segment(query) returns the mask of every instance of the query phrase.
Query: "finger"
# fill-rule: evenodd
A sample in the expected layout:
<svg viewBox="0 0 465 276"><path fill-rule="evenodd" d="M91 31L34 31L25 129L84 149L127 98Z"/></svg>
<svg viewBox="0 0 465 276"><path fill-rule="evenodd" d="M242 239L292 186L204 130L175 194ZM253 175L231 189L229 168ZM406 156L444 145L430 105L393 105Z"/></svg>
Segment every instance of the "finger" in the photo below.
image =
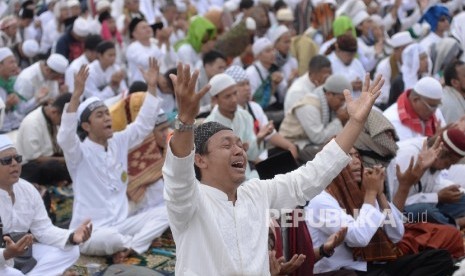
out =
<svg viewBox="0 0 465 276"><path fill-rule="evenodd" d="M345 89L343 92L345 99L346 104L348 104L352 102L353 101L351 93L348 89Z"/></svg>
<svg viewBox="0 0 465 276"><path fill-rule="evenodd" d="M14 245L14 243L9 236L4 236L3 239L5 242L7 246L8 247L12 245Z"/></svg>
<svg viewBox="0 0 465 276"><path fill-rule="evenodd" d="M184 80L183 79L183 65L180 61L177 66L177 75L176 73L177 79L175 80L177 80L176 84L182 84Z"/></svg>
<svg viewBox="0 0 465 276"><path fill-rule="evenodd" d="M435 149L439 148L441 143L441 139L436 139L436 141L434 143L432 148Z"/></svg>
<svg viewBox="0 0 465 276"><path fill-rule="evenodd" d="M191 78L190 67L187 63L185 66L184 64L183 71L183 80L182 85L186 87L187 87Z"/></svg>
<svg viewBox="0 0 465 276"><path fill-rule="evenodd" d="M414 162L414 158L413 155L410 159L409 165L407 169L407 171L411 171L413 167Z"/></svg>
<svg viewBox="0 0 465 276"><path fill-rule="evenodd" d="M210 90L211 86L212 85L208 84L202 88L197 94L198 99L199 98L203 98L204 95Z"/></svg>
<svg viewBox="0 0 465 276"><path fill-rule="evenodd" d="M178 79L179 79L177 75L171 74L170 73L169 77L171 80L172 81L175 94L178 95L179 92L177 88L178 86Z"/></svg>
<svg viewBox="0 0 465 276"><path fill-rule="evenodd" d="M370 74L367 72L365 75L365 80L362 86L362 91L369 92L372 92L368 90L370 89Z"/></svg>
<svg viewBox="0 0 465 276"><path fill-rule="evenodd" d="M195 88L199 74L199 70L197 69L196 69L190 78L190 80L188 84L188 90L189 92L194 91L195 94Z"/></svg>

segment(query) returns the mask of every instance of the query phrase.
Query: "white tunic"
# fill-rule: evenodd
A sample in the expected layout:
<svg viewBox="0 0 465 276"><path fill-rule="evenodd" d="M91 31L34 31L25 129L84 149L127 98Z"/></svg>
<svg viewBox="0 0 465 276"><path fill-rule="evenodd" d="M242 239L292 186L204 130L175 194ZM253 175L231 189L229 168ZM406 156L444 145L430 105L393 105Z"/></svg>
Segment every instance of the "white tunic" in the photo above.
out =
<svg viewBox="0 0 465 276"><path fill-rule="evenodd" d="M74 91L74 75L77 74L80 69L82 65L87 65L90 63L85 54L83 54L71 62L69 66L65 72L65 83L68 87L69 92L73 93Z"/></svg>
<svg viewBox="0 0 465 276"><path fill-rule="evenodd" d="M431 55L431 49L430 49L432 45L441 41L443 39L434 32L430 32L429 34L420 41L420 45L424 48L429 56Z"/></svg>
<svg viewBox="0 0 465 276"><path fill-rule="evenodd" d="M53 151L52 138L49 133L45 116L43 112L43 108L37 108L26 116L23 120L18 131L18 134L16 144L18 152L23 156L23 164L43 156L48 157L53 155Z"/></svg>
<svg viewBox="0 0 465 276"><path fill-rule="evenodd" d="M296 103L301 99L308 93L312 93L313 91L316 87L310 79L308 73L305 73L305 74L301 76L295 80L287 91L284 103L284 113L287 114L287 113L294 105Z"/></svg>
<svg viewBox="0 0 465 276"><path fill-rule="evenodd" d="M324 189L348 163L350 159L333 140L315 158L313 162L309 162L292 173L277 176L272 180L263 181L256 179L250 180L242 184L237 191L237 199L234 206L228 199L226 194L215 188L200 183L195 178L193 165L194 161L194 151L188 156L184 158L176 158L169 147L163 171L165 182L165 197L170 223L177 249L176 275L270 275L268 251L268 229L270 208L278 210L304 204Z"/></svg>
<svg viewBox="0 0 465 276"><path fill-rule="evenodd" d="M338 58L334 52L328 56L329 61L330 59L333 74L340 74L346 77L349 82L354 82L357 78L363 82L365 79L365 70L363 66L360 61L356 58L354 58L350 65L346 65ZM354 90L352 94L355 98L359 98L361 91L359 90Z"/></svg>
<svg viewBox="0 0 465 276"><path fill-rule="evenodd" d="M40 243L56 247L63 249L71 246L65 246L72 231L73 230L62 229L54 226L48 216L42 199L39 193L35 187L27 181L21 179L13 185L13 189L15 196L15 202L14 205L7 191L0 189L0 215L3 226L3 234L14 232L26 232L30 231L36 240ZM4 249L0 247L0 271L3 266L11 263L13 259L5 261L4 256Z"/></svg>
<svg viewBox="0 0 465 276"><path fill-rule="evenodd" d="M451 181L446 179L443 171L437 171L433 173L429 170L427 170L420 179L420 182L415 184L411 187L405 204L406 206L417 203L438 203L438 196L437 192L454 183ZM426 138L422 137L418 137L398 142L399 149L395 159L393 159L386 170L388 183L390 188L391 198L393 198L398 189L399 185L396 175L396 164L399 165L401 171L404 172L409 165L412 156L416 162L417 157L421 150L423 143Z"/></svg>
<svg viewBox="0 0 465 276"><path fill-rule="evenodd" d="M42 87L47 87L49 91L45 99L55 99L59 94L59 88L58 81L52 80L46 80L43 75L40 66L41 60L28 67L23 70L19 75L15 83L14 88L25 100L19 104L19 112L22 114L27 114L37 106L35 96L38 95L39 91Z"/></svg>
<svg viewBox="0 0 465 276"><path fill-rule="evenodd" d="M419 137L424 137L424 135L420 133L414 131L402 123L399 117L398 108L397 103L394 103L387 109L382 113L393 125L399 138L399 142L410 138ZM446 123L441 111L438 108L435 113L436 118L440 121L441 127L445 127Z"/></svg>
<svg viewBox="0 0 465 276"><path fill-rule="evenodd" d="M18 109L14 110L11 110L7 112L5 109L6 108L5 103L7 100L8 94L6 90L4 88L0 87L0 107L1 111L0 112L0 116L2 120L0 120L0 130L3 131L7 132L18 128L24 116L24 115L19 112L18 113Z"/></svg>
<svg viewBox="0 0 465 276"><path fill-rule="evenodd" d="M348 214L340 206L337 200L325 190L310 201L309 205L304 208L305 212L306 223L313 241L313 246L318 247L325 243L329 236L337 232L342 225L347 225L348 230L343 244L335 248L335 252L331 258L323 258L315 264L314 273L320 273L338 270L342 268L358 270L363 271L367 271L367 262L361 261L354 261L352 251L349 247L365 247L370 241L377 230L381 227L393 243L399 242L404 234L403 217L398 209L393 204L389 203L390 208L392 212L389 217L384 213L380 211L378 204L376 209L373 205L364 203L357 218L355 218Z"/></svg>
<svg viewBox="0 0 465 276"><path fill-rule="evenodd" d="M461 117L465 115L465 98L462 94L452 87L446 86L444 89L444 93L442 99L442 104L440 108L444 116L446 123L450 124L458 121Z"/></svg>
<svg viewBox="0 0 465 276"><path fill-rule="evenodd" d="M387 104L389 100L390 91L392 79L391 72L390 58L389 56L384 59L380 61L376 68L375 75L375 79L379 74L383 77L385 81L381 89L381 95L377 98L376 103L380 103ZM399 68L400 70L400 65Z"/></svg>
<svg viewBox="0 0 465 276"><path fill-rule="evenodd" d="M256 91L262 83L262 77L265 81L270 74L268 70L262 65L260 61L256 61L246 69L246 73L249 79L252 95L254 95ZM276 94L280 94L280 99L284 100L287 89L287 82L284 77L283 79L276 89ZM270 100L270 104L276 102L276 98L272 97Z"/></svg>
<svg viewBox="0 0 465 276"><path fill-rule="evenodd" d="M73 181L73 188L75 195L72 220L69 227L74 227L87 218L91 218L95 227L110 226L120 223L128 217L128 200L126 195L127 185L127 157L129 149L141 143L153 129L159 112L159 106L160 100L148 93L135 121L124 130L115 134L108 141L108 150L87 138L81 143L76 133L77 123L77 114L64 112L62 118L62 123L57 138L59 144L63 150L68 170Z"/></svg>
<svg viewBox="0 0 465 276"><path fill-rule="evenodd" d="M89 98L95 96L103 100L111 98L122 93L127 90L127 86L124 79L120 81L119 87L115 90L110 86L111 80L112 75L122 70L118 65L114 64L104 70L102 68L99 60L94 60L89 66L89 76L85 84L84 98Z"/></svg>

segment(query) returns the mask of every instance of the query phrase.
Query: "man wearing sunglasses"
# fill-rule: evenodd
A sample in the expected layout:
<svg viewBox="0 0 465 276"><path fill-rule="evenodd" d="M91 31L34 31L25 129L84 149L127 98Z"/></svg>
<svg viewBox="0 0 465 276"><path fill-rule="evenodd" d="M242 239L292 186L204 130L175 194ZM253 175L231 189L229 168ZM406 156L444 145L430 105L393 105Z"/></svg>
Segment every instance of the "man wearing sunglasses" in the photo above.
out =
<svg viewBox="0 0 465 276"><path fill-rule="evenodd" d="M392 105L383 113L394 126L400 141L416 137L431 137L436 133L439 127L445 126L445 121L441 111L438 108L442 100L443 92L441 84L433 78L429 77L424 77L417 82L413 89L408 89L400 95L396 103Z"/></svg>
<svg viewBox="0 0 465 276"><path fill-rule="evenodd" d="M4 276L28 274L26 275L60 275L79 258L79 249L76 245L84 242L89 239L92 231L92 225L89 219L72 230L62 229L54 226L48 216L40 195L33 185L20 178L22 156L18 154L11 141L6 135L0 135L0 267L0 275ZM22 268L18 267L19 262L16 258L21 256L27 263Z"/></svg>
<svg viewBox="0 0 465 276"><path fill-rule="evenodd" d="M69 64L67 59L63 56L59 54L53 54L45 61L39 61L22 71L17 78L14 87L15 91L18 93L21 100L18 110L21 114L25 115L40 105L54 99L63 92L67 92L66 86L62 85L64 77L64 74Z"/></svg>

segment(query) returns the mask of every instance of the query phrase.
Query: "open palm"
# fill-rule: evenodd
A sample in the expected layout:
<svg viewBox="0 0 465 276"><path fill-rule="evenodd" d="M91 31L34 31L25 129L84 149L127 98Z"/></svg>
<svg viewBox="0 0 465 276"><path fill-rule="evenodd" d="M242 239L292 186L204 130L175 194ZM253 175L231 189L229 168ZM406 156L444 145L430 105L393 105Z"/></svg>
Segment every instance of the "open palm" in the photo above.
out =
<svg viewBox="0 0 465 276"><path fill-rule="evenodd" d="M351 94L349 90L345 90L344 94L346 101L347 110L349 114L350 118L364 125L364 123L376 99L381 93L381 88L384 84L384 80L379 76L370 84L370 78L367 72L363 85L361 94L359 98L353 101Z"/></svg>

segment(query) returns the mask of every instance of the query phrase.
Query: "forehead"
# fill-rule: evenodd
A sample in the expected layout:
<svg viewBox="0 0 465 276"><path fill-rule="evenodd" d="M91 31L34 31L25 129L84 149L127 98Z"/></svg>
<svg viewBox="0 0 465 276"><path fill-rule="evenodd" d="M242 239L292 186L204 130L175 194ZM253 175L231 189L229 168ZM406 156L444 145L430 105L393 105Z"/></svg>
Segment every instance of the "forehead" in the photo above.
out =
<svg viewBox="0 0 465 276"><path fill-rule="evenodd" d="M102 112L109 112L109 110L107 106L102 106L100 107L99 107L93 111L92 112L90 116L94 116L92 115Z"/></svg>
<svg viewBox="0 0 465 276"><path fill-rule="evenodd" d="M226 89L222 92L217 95L220 97L225 97L230 96L230 95L235 93L236 91L236 85L234 85Z"/></svg>
<svg viewBox="0 0 465 276"><path fill-rule="evenodd" d="M222 130L216 133L208 139L212 144L216 144L221 143L227 141L232 141L236 142L241 139L240 138L234 134L235 133L231 130Z"/></svg>
<svg viewBox="0 0 465 276"><path fill-rule="evenodd" d="M13 155L17 153L17 152L15 148L10 148L8 149L7 149L0 151L0 157L4 157Z"/></svg>

